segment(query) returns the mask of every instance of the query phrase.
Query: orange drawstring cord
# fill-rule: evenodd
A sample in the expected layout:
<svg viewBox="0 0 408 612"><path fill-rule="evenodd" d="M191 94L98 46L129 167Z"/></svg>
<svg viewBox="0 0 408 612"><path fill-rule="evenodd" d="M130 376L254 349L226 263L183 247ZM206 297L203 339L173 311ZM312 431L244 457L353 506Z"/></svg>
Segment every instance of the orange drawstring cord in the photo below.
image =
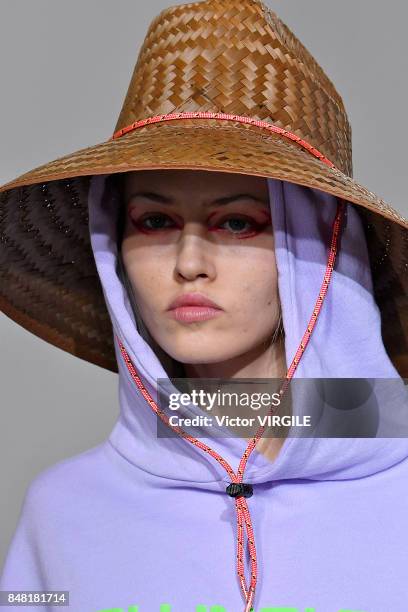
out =
<svg viewBox="0 0 408 612"><path fill-rule="evenodd" d="M190 435L180 427L171 425L167 416L157 405L143 384L122 342L116 335L115 337L129 372L136 385L153 410L165 424L191 443L207 453L220 463L227 472L231 480L231 484L227 488L227 493L234 498L237 516L237 572L245 603L244 612L253 612L254 599L257 582L257 562L255 540L251 517L246 498L252 496L252 486L243 483L244 471L249 457L264 432L266 425L261 426L249 443L242 457L236 474L227 461L212 448ZM287 389L311 336L327 292L335 262L338 246L338 241L342 219L345 208L345 200L339 200L333 227L331 243L326 270L320 291L311 317L294 358L285 377L285 381L279 393L281 397ZM132 130L147 124L167 120L183 118L214 118L245 122L271 129L297 142L315 156L328 165L335 166L313 147L298 137L269 123L233 115L224 115L220 113L177 113L150 118L137 122L115 133L114 138L119 137ZM246 584L243 553L244 545L244 526L245 526L250 557L250 571L251 575L249 589ZM235 484L235 488L230 487Z"/></svg>

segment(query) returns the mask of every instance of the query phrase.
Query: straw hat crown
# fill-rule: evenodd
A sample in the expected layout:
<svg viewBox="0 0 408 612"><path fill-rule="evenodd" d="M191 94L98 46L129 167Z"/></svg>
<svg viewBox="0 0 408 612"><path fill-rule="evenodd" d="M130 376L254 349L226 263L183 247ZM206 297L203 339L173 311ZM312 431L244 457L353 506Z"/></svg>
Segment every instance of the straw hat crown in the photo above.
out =
<svg viewBox="0 0 408 612"><path fill-rule="evenodd" d="M352 177L351 129L341 97L330 80L307 50L273 11L257 0L209 0L165 9L152 21L139 54L116 127L115 132L147 117L176 112L219 112L250 117L272 123L294 133L310 142L346 174Z"/></svg>

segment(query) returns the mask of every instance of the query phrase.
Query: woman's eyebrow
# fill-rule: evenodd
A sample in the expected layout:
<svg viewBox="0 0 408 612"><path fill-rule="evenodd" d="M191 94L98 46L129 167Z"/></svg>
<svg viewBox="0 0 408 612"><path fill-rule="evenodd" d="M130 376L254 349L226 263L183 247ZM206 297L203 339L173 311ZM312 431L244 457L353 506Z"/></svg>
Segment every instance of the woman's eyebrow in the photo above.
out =
<svg viewBox="0 0 408 612"><path fill-rule="evenodd" d="M234 201L241 200L246 200L250 199L255 201L264 205L269 205L269 202L263 199L251 194L241 193L243 194L238 194L219 198L208 205L222 205L227 204Z"/></svg>
<svg viewBox="0 0 408 612"><path fill-rule="evenodd" d="M207 206L225 205L238 200L246 200L250 199L254 201L262 204L265 206L270 205L267 201L254 195L250 194L243 193L241 194L234 194L229 196L225 196L217 199L212 202L208 203ZM142 197L164 204L172 205L176 202L173 199L158 193L152 192L144 192L140 191L131 194L128 199L128 203L133 199L137 197Z"/></svg>
<svg viewBox="0 0 408 612"><path fill-rule="evenodd" d="M173 200L163 195L152 192L135 192L130 195L128 199L128 203L133 199L138 197L142 197L156 201L165 204L172 204Z"/></svg>

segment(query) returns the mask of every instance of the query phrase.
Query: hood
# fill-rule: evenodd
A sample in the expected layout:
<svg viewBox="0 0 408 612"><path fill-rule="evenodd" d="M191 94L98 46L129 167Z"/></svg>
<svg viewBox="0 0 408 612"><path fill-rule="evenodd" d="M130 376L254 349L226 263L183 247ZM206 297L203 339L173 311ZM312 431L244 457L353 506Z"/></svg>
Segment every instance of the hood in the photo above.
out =
<svg viewBox="0 0 408 612"><path fill-rule="evenodd" d="M380 312L373 296L373 287L367 247L361 220L354 206L347 204L336 261L329 287L315 327L293 378L366 378L371 380L370 399L381 414L381 407L392 399L393 412L388 411L388 421L379 419L376 438L298 437L289 433L276 459L271 462L254 448L245 470L244 481L252 484L285 479L337 480L363 477L391 467L408 456L408 438L386 437L397 429L405 436L403 413L408 406L407 389L387 354L382 341ZM268 179L282 315L285 332L285 349L287 365L291 364L312 314L325 273L338 199L322 191L275 179ZM161 477L216 489L230 480L223 467L201 449L180 436L158 437L158 418L131 377L117 342L115 342L118 371L119 417L108 440L123 457L137 468ZM88 206L91 244L114 334L122 342L141 380L153 399L158 403L158 379L168 379L168 375L156 354L138 331L126 290L118 274L117 217L120 203L118 194L106 189L107 174L91 178ZM233 437L211 438L202 440L223 457L235 471L248 444L244 438ZM160 392L165 396L180 391L170 383ZM379 385L374 379L388 379L392 385ZM188 414L196 414L195 406L186 407ZM313 388L307 402L313 402Z"/></svg>

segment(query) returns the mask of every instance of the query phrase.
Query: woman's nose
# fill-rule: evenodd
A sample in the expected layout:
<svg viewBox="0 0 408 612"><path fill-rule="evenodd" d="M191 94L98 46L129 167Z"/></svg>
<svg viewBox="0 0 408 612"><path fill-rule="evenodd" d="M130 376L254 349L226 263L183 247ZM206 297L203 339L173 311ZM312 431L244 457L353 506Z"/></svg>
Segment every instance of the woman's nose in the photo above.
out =
<svg viewBox="0 0 408 612"><path fill-rule="evenodd" d="M214 254L215 245L210 242L206 237L206 231L198 224L194 224L194 227L185 225L180 234L176 247L176 261L175 263L176 271L184 277L190 279L204 275L209 277L213 277L215 273Z"/></svg>

